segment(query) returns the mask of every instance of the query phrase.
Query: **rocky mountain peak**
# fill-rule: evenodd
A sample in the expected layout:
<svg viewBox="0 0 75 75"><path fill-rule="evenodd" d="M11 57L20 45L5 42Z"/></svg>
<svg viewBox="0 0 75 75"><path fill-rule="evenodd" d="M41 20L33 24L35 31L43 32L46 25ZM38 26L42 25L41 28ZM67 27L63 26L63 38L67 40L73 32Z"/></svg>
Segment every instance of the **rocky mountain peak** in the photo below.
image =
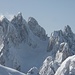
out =
<svg viewBox="0 0 75 75"><path fill-rule="evenodd" d="M64 31L69 32L71 32L72 31L70 26L68 24L66 27L65 25Z"/></svg>
<svg viewBox="0 0 75 75"><path fill-rule="evenodd" d="M2 15L0 17L0 21L2 21L5 17L6 16Z"/></svg>
<svg viewBox="0 0 75 75"><path fill-rule="evenodd" d="M70 35L73 34L73 33L69 25L68 25L64 27L64 31L63 31L66 35Z"/></svg>
<svg viewBox="0 0 75 75"><path fill-rule="evenodd" d="M22 13L20 12L19 11L17 16L16 16L18 20L22 20L23 16L22 18Z"/></svg>
<svg viewBox="0 0 75 75"><path fill-rule="evenodd" d="M18 12L18 16L22 16L22 13L20 12Z"/></svg>
<svg viewBox="0 0 75 75"><path fill-rule="evenodd" d="M21 23L23 22L23 20L22 13L20 12L16 15L14 15L13 19L11 20L12 24L14 22L18 23L16 22Z"/></svg>
<svg viewBox="0 0 75 75"><path fill-rule="evenodd" d="M3 36L5 37L7 35L9 23L10 23L8 19L6 17L2 15L1 17L0 15L0 26L2 31L0 32L3 32Z"/></svg>
<svg viewBox="0 0 75 75"><path fill-rule="evenodd" d="M3 15L1 15L0 18L0 22L9 22L9 20Z"/></svg>
<svg viewBox="0 0 75 75"><path fill-rule="evenodd" d="M32 23L34 25L38 25L38 23L33 17L29 17L28 19L28 23Z"/></svg>
<svg viewBox="0 0 75 75"><path fill-rule="evenodd" d="M22 13L20 12L15 16L14 17L11 21L11 22L14 26L16 28L19 39L20 42L21 40L21 43L24 39L25 41L28 34L28 27L27 23L23 17L22 18Z"/></svg>
<svg viewBox="0 0 75 75"><path fill-rule="evenodd" d="M33 17L29 17L28 19L28 23L29 27L33 33L35 35L39 37L40 39L45 40L46 40L47 37L46 32L43 27L41 27L38 23Z"/></svg>

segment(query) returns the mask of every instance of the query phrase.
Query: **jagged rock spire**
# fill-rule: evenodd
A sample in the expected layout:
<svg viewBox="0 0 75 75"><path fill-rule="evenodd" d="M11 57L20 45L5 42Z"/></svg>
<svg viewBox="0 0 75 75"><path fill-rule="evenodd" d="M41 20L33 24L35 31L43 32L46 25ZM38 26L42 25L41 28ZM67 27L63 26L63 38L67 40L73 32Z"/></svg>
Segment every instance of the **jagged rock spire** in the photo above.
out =
<svg viewBox="0 0 75 75"><path fill-rule="evenodd" d="M18 16L14 16L14 17L11 21L11 22L15 27L17 31L19 39L20 39L20 41L26 40L26 38L28 34L28 27L27 23L23 17L22 18L22 13L20 12L16 15Z"/></svg>
<svg viewBox="0 0 75 75"><path fill-rule="evenodd" d="M68 33L69 34L73 33L70 26L68 24L66 27L65 25L64 32L64 33Z"/></svg>
<svg viewBox="0 0 75 75"><path fill-rule="evenodd" d="M30 22L34 24L34 25L38 25L38 23L33 17L29 17L28 19L28 23L30 23Z"/></svg>
<svg viewBox="0 0 75 75"><path fill-rule="evenodd" d="M11 21L11 22L15 22L13 21L20 23L23 21L22 13L20 12L19 11L17 15L14 15L14 16Z"/></svg>
<svg viewBox="0 0 75 75"><path fill-rule="evenodd" d="M18 20L21 20L22 18L22 13L20 12L19 11L17 16Z"/></svg>
<svg viewBox="0 0 75 75"><path fill-rule="evenodd" d="M35 35L39 37L40 39L45 40L46 40L47 37L46 32L43 27L41 27L38 23L33 17L29 17L28 19L28 23L29 27L33 33Z"/></svg>
<svg viewBox="0 0 75 75"><path fill-rule="evenodd" d="M5 21L5 22L9 22L9 20L3 15L1 15L0 18L0 22Z"/></svg>
<svg viewBox="0 0 75 75"><path fill-rule="evenodd" d="M17 15L22 16L22 13L20 12L17 13L19 14Z"/></svg>
<svg viewBox="0 0 75 75"><path fill-rule="evenodd" d="M0 21L2 21L5 17L6 16L2 15L0 17Z"/></svg>

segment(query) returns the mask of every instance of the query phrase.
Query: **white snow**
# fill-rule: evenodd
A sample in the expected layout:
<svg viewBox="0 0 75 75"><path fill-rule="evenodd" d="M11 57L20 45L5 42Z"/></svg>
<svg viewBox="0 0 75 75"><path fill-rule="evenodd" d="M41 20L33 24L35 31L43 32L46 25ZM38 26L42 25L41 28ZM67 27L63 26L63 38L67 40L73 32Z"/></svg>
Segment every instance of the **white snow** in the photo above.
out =
<svg viewBox="0 0 75 75"><path fill-rule="evenodd" d="M2 15L0 17L0 21L2 21L5 17L6 16Z"/></svg>
<svg viewBox="0 0 75 75"><path fill-rule="evenodd" d="M21 13L18 14L18 15L13 18L11 22L7 20L8 21L4 20L2 21L1 24L3 27L2 27L4 30L2 35L4 35L4 39L3 42L4 46L2 50L3 50L2 52L3 54L0 59L1 64L2 64L9 67L19 70L22 72L26 72L24 73L28 72L29 69L33 67L41 68L39 67L43 64L42 63L46 57L47 57L49 53L47 53L46 49L47 51L48 42L48 38L43 41L44 40L40 39L40 37L35 36L31 30L30 29L28 24L23 18ZM41 29L41 26L40 27Z"/></svg>
<svg viewBox="0 0 75 75"><path fill-rule="evenodd" d="M27 75L25 74L13 69L0 65L0 75Z"/></svg>
<svg viewBox="0 0 75 75"><path fill-rule="evenodd" d="M56 75L75 75L75 55L73 56L68 57L64 62L63 60L63 62L59 68L57 70L55 74Z"/></svg>
<svg viewBox="0 0 75 75"><path fill-rule="evenodd" d="M27 75L39 75L39 70L35 67L31 68L28 72Z"/></svg>

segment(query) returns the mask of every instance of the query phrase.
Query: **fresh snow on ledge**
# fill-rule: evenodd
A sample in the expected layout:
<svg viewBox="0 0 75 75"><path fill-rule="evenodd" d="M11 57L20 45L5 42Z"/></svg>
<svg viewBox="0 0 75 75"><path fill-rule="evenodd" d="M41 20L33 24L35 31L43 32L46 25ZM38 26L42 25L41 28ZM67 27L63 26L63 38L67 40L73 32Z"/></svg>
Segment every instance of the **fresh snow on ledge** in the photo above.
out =
<svg viewBox="0 0 75 75"><path fill-rule="evenodd" d="M56 75L75 75L75 55L68 57L61 65L57 70L55 74Z"/></svg>
<svg viewBox="0 0 75 75"><path fill-rule="evenodd" d="M0 21L1 21L6 17L4 15L0 15Z"/></svg>
<svg viewBox="0 0 75 75"><path fill-rule="evenodd" d="M0 65L0 75L26 75L18 71L4 66Z"/></svg>

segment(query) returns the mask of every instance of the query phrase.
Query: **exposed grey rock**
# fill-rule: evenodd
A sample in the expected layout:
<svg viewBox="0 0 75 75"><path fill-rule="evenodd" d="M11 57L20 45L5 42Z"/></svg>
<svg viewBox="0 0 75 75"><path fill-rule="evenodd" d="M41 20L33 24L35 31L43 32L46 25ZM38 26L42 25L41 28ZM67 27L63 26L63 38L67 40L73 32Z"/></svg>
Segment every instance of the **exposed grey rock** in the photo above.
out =
<svg viewBox="0 0 75 75"><path fill-rule="evenodd" d="M17 39L18 37L20 42L21 42L25 40L26 41L28 37L28 31L27 22L23 19L22 14L23 13L18 13L18 15L16 17L15 15L11 22L13 24L17 31L18 35Z"/></svg>
<svg viewBox="0 0 75 75"><path fill-rule="evenodd" d="M41 39L44 40L46 40L47 36L46 32L38 23L33 17L29 17L28 20L28 24L32 32Z"/></svg>

